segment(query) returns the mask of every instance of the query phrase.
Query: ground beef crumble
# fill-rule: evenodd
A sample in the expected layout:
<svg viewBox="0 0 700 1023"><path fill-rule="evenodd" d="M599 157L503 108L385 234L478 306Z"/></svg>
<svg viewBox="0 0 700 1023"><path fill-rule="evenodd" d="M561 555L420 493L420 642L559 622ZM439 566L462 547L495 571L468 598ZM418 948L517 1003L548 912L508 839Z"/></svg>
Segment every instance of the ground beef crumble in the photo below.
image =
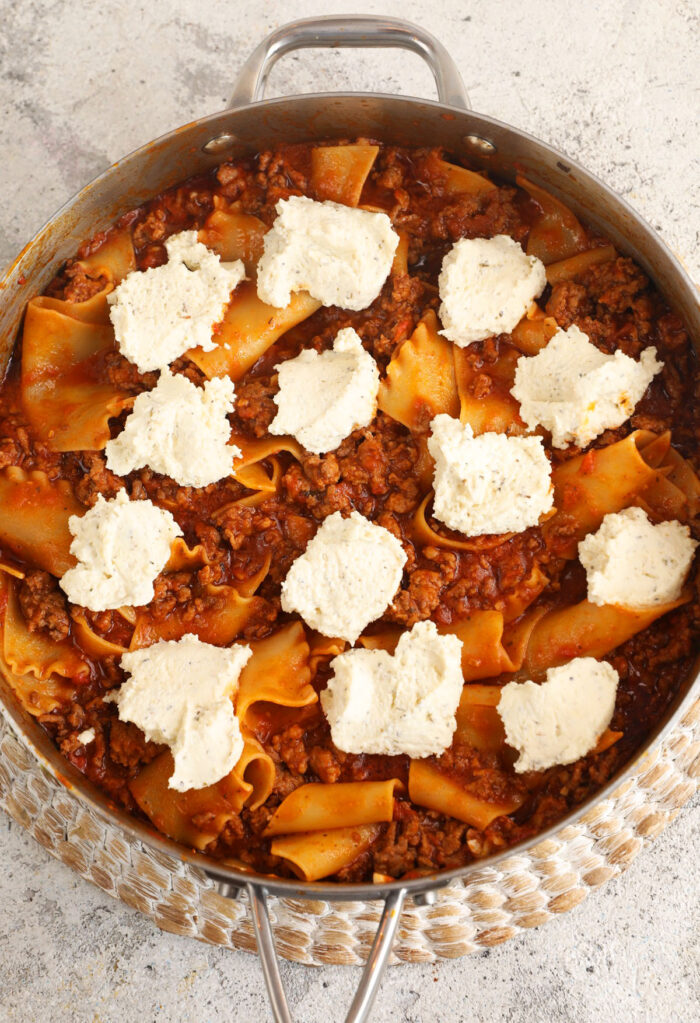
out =
<svg viewBox="0 0 700 1023"><path fill-rule="evenodd" d="M108 469L103 451L55 452L32 435L23 412L16 358L0 411L0 472L12 466L66 480L85 509L125 488L133 499L150 499L173 513L195 560L159 575L147 614L151 625L176 621L195 630L224 610L227 589L261 577L238 641L256 642L290 621L280 605L280 583L328 515L356 510L392 533L402 543L407 559L401 584L385 615L370 628L409 627L428 618L445 627L478 609L505 610L527 596L540 572L551 581L539 601L567 600L581 582L561 555L572 533L565 517L549 532L534 528L495 544L488 538L457 551L438 545L445 529L426 511L437 541L428 544L415 533L414 518L431 485L423 435L414 434L382 412L326 455L273 453L263 467L279 484L275 493L255 496L233 477L201 489L183 487L145 467L122 479ZM517 794L521 807L481 829L411 803L406 790L409 758L354 755L336 749L318 704L294 709L263 705L253 732L275 768L271 794L262 806L233 814L207 849L213 856L235 857L256 869L289 875L289 864L273 854L263 833L277 805L300 785L397 778L404 786L396 795L393 819L382 824L372 847L336 875L337 881L363 881L376 873L395 877L461 866L537 834L595 792L631 757L654 723L661 718L690 669L700 626L697 598L620 646L608 656L621 677L613 726L624 737L605 752L536 774L514 775L512 750L489 752L455 744L433 763L479 798L496 801ZM525 246L540 207L521 189L503 183L477 195L451 193L439 151L382 146L365 186L361 203L386 210L408 244L408 267L395 267L374 303L359 313L324 307L282 336L236 383L236 405L230 420L235 437L250 442L265 437L276 413L277 365L305 348L328 350L340 328L353 326L382 372L423 315L439 306L437 280L443 256L457 239L508 234ZM674 444L684 456L694 458L700 436L700 386L695 355L683 325L632 259L618 256L547 288L540 302L562 329L577 325L605 353L619 350L636 359L652 344L665 365L626 424L597 438L594 447L615 442L634 429L672 430ZM210 173L177 185L122 219L121 228L130 231L139 270L166 262L165 240L176 232L201 228L216 205L251 214L272 225L278 200L312 192L312 165L308 146L286 146L223 164ZM164 750L133 725L121 721L103 695L125 680L115 652L91 661L91 678L80 682L70 703L42 714L39 720L74 765L131 812L139 813L128 782ZM28 629L56 642L76 642L70 609L54 576L27 565L16 593ZM100 251L98 238L61 267L45 294L73 303L86 302L110 284L80 253ZM480 400L502 385L497 372L514 341L508 334L471 346L464 359L472 375L469 394ZM103 353L100 378L130 397L156 386L157 373L142 374L116 350ZM134 622L118 610L93 614L79 608L88 627L118 648L128 646ZM172 368L201 387L205 374L185 355ZM320 693L330 675L329 656L319 654L311 684ZM87 728L95 729L96 739L86 748L77 737ZM550 453L556 463L579 454L571 448ZM212 814L197 812L193 825L211 826ZM128 409L110 423L113 437L122 428Z"/></svg>

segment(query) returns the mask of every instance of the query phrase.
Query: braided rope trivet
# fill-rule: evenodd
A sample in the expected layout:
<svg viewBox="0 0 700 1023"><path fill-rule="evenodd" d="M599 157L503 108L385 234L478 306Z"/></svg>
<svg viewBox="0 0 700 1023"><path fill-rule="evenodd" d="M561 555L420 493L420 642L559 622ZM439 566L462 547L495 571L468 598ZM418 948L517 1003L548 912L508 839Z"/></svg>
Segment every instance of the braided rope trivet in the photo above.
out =
<svg viewBox="0 0 700 1023"><path fill-rule="evenodd" d="M409 900L403 914L394 951L396 961L429 962L441 957L455 958L502 942L579 904L591 890L624 871L646 842L658 836L700 784L700 698L661 745L643 758L635 775L578 821L524 853L516 853L496 866L482 865L464 882L455 882L439 893L435 905L418 907ZM162 929L226 947L255 951L255 941L245 899L230 900L220 896L200 870L128 839L116 828L106 823L45 772L16 736L0 713L0 806L52 854L109 894L151 917ZM310 965L363 963L371 945L380 911L380 903L350 902L342 903L274 898L269 901L278 951L285 958Z"/></svg>

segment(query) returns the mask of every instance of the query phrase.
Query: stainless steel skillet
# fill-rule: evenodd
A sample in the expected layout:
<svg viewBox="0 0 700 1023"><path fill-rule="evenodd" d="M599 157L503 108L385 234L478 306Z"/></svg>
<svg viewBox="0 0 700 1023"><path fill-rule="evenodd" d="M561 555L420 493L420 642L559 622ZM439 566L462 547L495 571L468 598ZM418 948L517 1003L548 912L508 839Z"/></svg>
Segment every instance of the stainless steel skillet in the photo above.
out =
<svg viewBox="0 0 700 1023"><path fill-rule="evenodd" d="M7 365L27 300L44 288L63 259L72 255L82 241L110 225L122 213L188 176L208 170L221 160L282 142L301 142L334 137L373 136L393 144L443 146L508 180L520 172L561 198L587 223L595 225L621 250L636 258L685 320L696 342L700 337L700 307L694 285L655 232L618 196L574 161L527 134L470 109L458 70L442 45L421 27L383 17L347 16L298 21L273 32L255 50L240 73L229 108L177 129L117 162L66 204L22 251L0 283L0 367ZM69 785L74 794L130 836L199 867L209 875L223 895L233 898L246 890L275 1020L291 1021L280 979L267 908L267 895L327 900L384 900L384 909L373 947L347 1020L366 1020L378 988L406 897L422 903L434 901L437 890L456 878L467 878L473 867L385 885L339 885L278 880L233 869L173 843L115 807L63 759L43 731L21 707L7 684L0 680L1 708L24 742L52 776ZM332 46L399 47L416 51L426 60L434 76L440 101L362 93L318 94L270 100L262 99L269 72L278 58L293 49ZM696 671L638 755L642 755L671 728L698 690ZM527 846L554 833L586 812L590 801ZM635 767L634 761L591 801L602 799Z"/></svg>

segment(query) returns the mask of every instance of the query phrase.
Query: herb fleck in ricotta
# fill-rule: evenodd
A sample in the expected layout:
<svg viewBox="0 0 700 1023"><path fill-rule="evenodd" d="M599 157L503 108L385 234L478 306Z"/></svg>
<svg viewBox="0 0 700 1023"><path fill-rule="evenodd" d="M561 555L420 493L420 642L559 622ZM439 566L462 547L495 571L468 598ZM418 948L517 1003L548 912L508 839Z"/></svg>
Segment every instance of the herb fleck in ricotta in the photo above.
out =
<svg viewBox="0 0 700 1023"><path fill-rule="evenodd" d="M516 772L541 771L558 764L566 765L574 762L591 750L612 720L619 676L610 664L587 657L574 659L566 665L548 669L545 683L537 684L532 681L508 683L502 690L498 711L505 728L507 742L521 753L515 765Z"/></svg>
<svg viewBox="0 0 700 1023"><path fill-rule="evenodd" d="M386 529L371 522L356 511L345 519L337 512L326 518L304 553L292 565L282 585L281 600L283 611L298 613L310 627L326 636L342 638L353 644L367 625L382 615L394 596L401 582L406 555L399 541Z"/></svg>
<svg viewBox="0 0 700 1023"><path fill-rule="evenodd" d="M305 291L324 305L359 311L370 305L379 294L389 273L399 238L386 215L329 202L317 202L306 197L292 197L277 204L277 218L264 239L264 251L258 265L257 292L262 301L275 307L284 307L289 304L292 292Z"/></svg>
<svg viewBox="0 0 700 1023"><path fill-rule="evenodd" d="M94 611L114 609L126 605L141 606L150 602L154 595L153 582L168 561L172 541L183 534L171 513L156 506L149 499L130 501L125 490L121 490L114 499L106 500L100 494L95 505L82 516L70 516L69 527L74 538L70 550L79 563L64 574L59 583L71 602Z"/></svg>
<svg viewBox="0 0 700 1023"><path fill-rule="evenodd" d="M270 433L278 435L292 434L307 450L320 454L333 450L356 428L367 426L376 415L379 372L373 357L363 349L360 338L351 327L338 332L332 349L319 354L313 349L305 349L297 357L277 365L279 391L274 399L279 411L269 427Z"/></svg>
<svg viewBox="0 0 700 1023"><path fill-rule="evenodd" d="M441 333L462 348L493 335L512 331L547 284L544 265L537 257L526 255L521 246L506 234L487 239L462 239L455 243L443 260L439 281Z"/></svg>
<svg viewBox="0 0 700 1023"><path fill-rule="evenodd" d="M177 641L160 641L149 647L123 654L120 665L131 676L120 688L104 698L117 704L120 719L132 722L142 729L148 740L169 745L173 753L175 769L168 786L181 792L201 788L215 783L230 773L243 752L244 742L233 704L239 677L252 652L248 646L237 644L227 648L221 648L201 641L189 633Z"/></svg>
<svg viewBox="0 0 700 1023"><path fill-rule="evenodd" d="M587 573L589 602L599 605L611 604L636 609L644 609L671 602L679 598L698 543L691 538L689 527L675 520L653 524L641 508L631 507L620 512L606 515L599 529L585 537L578 545L579 558Z"/></svg>
<svg viewBox="0 0 700 1023"><path fill-rule="evenodd" d="M455 715L463 687L461 664L461 641L455 636L440 636L433 622L423 621L401 636L393 656L382 650L352 649L334 658L329 665L334 673L321 697L322 706L330 724L334 744L345 752L393 755L406 754L416 759L443 752L450 744L456 725Z"/></svg>
<svg viewBox="0 0 700 1023"><path fill-rule="evenodd" d="M541 516L553 507L553 491L550 477L551 468L540 437L512 437L496 433L485 433L475 437L469 424L464 424L443 413L432 421L428 448L435 461L434 484L434 516L451 528L469 536L521 531L537 524Z"/></svg>
<svg viewBox="0 0 700 1023"><path fill-rule="evenodd" d="M563 448L572 443L584 447L606 430L618 427L629 418L655 375L662 370L664 364L656 360L656 350L653 346L644 350L638 362L618 350L611 356L598 350L578 327L572 325L567 331L559 330L536 356L520 358L517 363L514 386L510 391L520 404L520 414L531 430L541 426L551 432L553 447Z"/></svg>
<svg viewBox="0 0 700 1023"><path fill-rule="evenodd" d="M232 292L245 277L244 264L239 260L229 264L221 263L218 255L197 240L197 231L185 231L170 237L165 243L169 261L163 266L129 273L108 297L110 315L119 349L125 357L135 364L141 373L164 368L190 348L199 347L206 351L213 350L212 329L222 318Z"/></svg>

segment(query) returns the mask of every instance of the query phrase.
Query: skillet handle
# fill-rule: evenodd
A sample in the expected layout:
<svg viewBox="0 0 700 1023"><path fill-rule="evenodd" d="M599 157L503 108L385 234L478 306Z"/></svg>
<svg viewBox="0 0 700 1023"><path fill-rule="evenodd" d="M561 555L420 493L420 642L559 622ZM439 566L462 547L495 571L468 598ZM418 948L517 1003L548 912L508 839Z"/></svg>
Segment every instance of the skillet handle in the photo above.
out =
<svg viewBox="0 0 700 1023"><path fill-rule="evenodd" d="M390 893L386 898L375 938L356 993L346 1017L346 1023L366 1023L375 999L389 958L407 891L404 887ZM247 887L253 924L264 977L275 1023L293 1023L279 971L279 964L274 944L267 903L267 889L255 883L249 883Z"/></svg>
<svg viewBox="0 0 700 1023"><path fill-rule="evenodd" d="M281 56L296 49L347 47L360 48L402 48L418 53L428 65L435 79L439 102L469 110L470 105L462 79L455 63L444 46L430 33L423 28L407 21L382 16L346 15L310 18L294 21L282 26L271 33L258 45L241 69L229 104L230 108L242 107L262 99L271 69Z"/></svg>

